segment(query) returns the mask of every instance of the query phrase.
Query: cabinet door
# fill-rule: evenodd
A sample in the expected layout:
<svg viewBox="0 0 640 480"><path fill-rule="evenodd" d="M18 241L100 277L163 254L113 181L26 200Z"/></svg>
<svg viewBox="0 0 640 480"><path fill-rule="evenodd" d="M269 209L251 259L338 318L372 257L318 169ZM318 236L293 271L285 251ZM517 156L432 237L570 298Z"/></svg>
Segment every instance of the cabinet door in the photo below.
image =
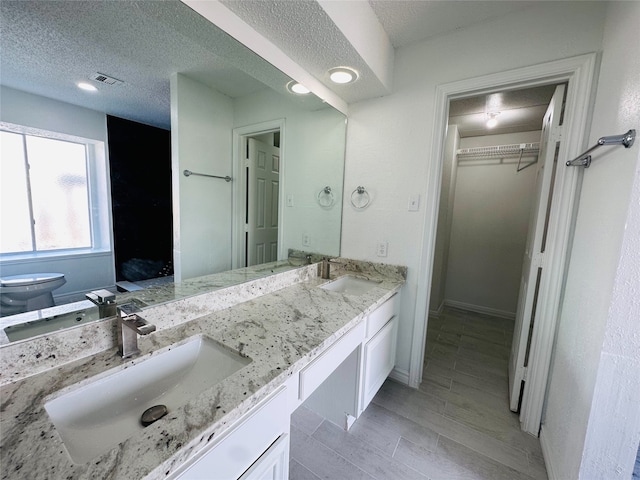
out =
<svg viewBox="0 0 640 480"><path fill-rule="evenodd" d="M240 478L240 480L287 480L289 467L289 434L282 434L279 438Z"/></svg>
<svg viewBox="0 0 640 480"><path fill-rule="evenodd" d="M285 388L281 388L262 401L235 424L221 437L217 443L205 449L186 462L169 478L183 480L224 479L237 479L265 452L270 448L279 437L289 432L289 425L290 417L287 410L287 400Z"/></svg>
<svg viewBox="0 0 640 480"><path fill-rule="evenodd" d="M362 412L370 402L384 382L394 367L395 361L396 331L397 317L393 317L364 347L364 355L362 400L360 412Z"/></svg>

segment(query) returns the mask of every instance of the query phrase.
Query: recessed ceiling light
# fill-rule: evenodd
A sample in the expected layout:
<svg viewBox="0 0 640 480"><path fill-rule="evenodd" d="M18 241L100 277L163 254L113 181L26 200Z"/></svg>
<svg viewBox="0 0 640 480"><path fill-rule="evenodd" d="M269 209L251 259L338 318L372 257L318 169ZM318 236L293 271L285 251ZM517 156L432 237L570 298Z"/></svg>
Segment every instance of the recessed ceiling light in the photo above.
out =
<svg viewBox="0 0 640 480"><path fill-rule="evenodd" d="M303 85L295 81L290 81L287 85L287 89L291 92L297 94L302 95L310 93L309 89Z"/></svg>
<svg viewBox="0 0 640 480"><path fill-rule="evenodd" d="M97 91L98 89L93 85L86 82L78 82L77 84L78 88L79 88L86 91Z"/></svg>
<svg viewBox="0 0 640 480"><path fill-rule="evenodd" d="M329 70L329 76L332 82L339 84L346 84L354 82L358 79L358 73L354 69L347 67L337 67Z"/></svg>

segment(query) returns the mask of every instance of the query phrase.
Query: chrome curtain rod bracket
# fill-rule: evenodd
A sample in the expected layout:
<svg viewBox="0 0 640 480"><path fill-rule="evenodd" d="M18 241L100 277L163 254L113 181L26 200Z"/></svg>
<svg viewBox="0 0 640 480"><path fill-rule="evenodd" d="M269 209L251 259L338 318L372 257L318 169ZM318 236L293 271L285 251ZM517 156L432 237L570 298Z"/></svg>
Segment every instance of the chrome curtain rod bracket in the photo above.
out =
<svg viewBox="0 0 640 480"><path fill-rule="evenodd" d="M566 166L583 166L587 168L590 166L592 158L590 154L591 152L601 146L612 145L622 145L626 148L630 148L633 144L635 140L636 133L636 129L631 129L627 132L620 135L606 136L599 138L596 144L574 159L566 162Z"/></svg>
<svg viewBox="0 0 640 480"><path fill-rule="evenodd" d="M197 176L201 176L215 178L223 179L227 182L231 182L232 178L229 176L220 176L205 174L193 172L189 170L184 170L183 173L186 177L193 175Z"/></svg>

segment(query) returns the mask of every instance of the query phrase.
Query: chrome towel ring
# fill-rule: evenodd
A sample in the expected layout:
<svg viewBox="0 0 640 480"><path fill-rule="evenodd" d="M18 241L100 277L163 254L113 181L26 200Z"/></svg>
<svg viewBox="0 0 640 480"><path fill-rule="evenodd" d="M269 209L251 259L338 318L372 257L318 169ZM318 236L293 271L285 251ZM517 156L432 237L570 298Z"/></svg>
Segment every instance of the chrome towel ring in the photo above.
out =
<svg viewBox="0 0 640 480"><path fill-rule="evenodd" d="M330 186L326 186L322 189L321 189L317 196L317 200L319 205L324 208L328 208L334 205L335 199L334 195Z"/></svg>
<svg viewBox="0 0 640 480"><path fill-rule="evenodd" d="M370 201L370 195L363 186L359 186L352 192L350 200L353 207L357 209L364 209L369 205Z"/></svg>

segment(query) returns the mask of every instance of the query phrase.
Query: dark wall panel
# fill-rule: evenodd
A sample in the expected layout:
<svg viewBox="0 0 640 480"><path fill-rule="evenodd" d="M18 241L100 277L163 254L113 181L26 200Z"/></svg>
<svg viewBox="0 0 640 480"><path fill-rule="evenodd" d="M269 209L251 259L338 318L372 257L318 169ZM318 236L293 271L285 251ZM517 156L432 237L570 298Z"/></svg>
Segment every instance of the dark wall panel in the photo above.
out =
<svg viewBox="0 0 640 480"><path fill-rule="evenodd" d="M172 249L171 142L169 131L107 115L115 252L117 280L136 281L173 274Z"/></svg>

